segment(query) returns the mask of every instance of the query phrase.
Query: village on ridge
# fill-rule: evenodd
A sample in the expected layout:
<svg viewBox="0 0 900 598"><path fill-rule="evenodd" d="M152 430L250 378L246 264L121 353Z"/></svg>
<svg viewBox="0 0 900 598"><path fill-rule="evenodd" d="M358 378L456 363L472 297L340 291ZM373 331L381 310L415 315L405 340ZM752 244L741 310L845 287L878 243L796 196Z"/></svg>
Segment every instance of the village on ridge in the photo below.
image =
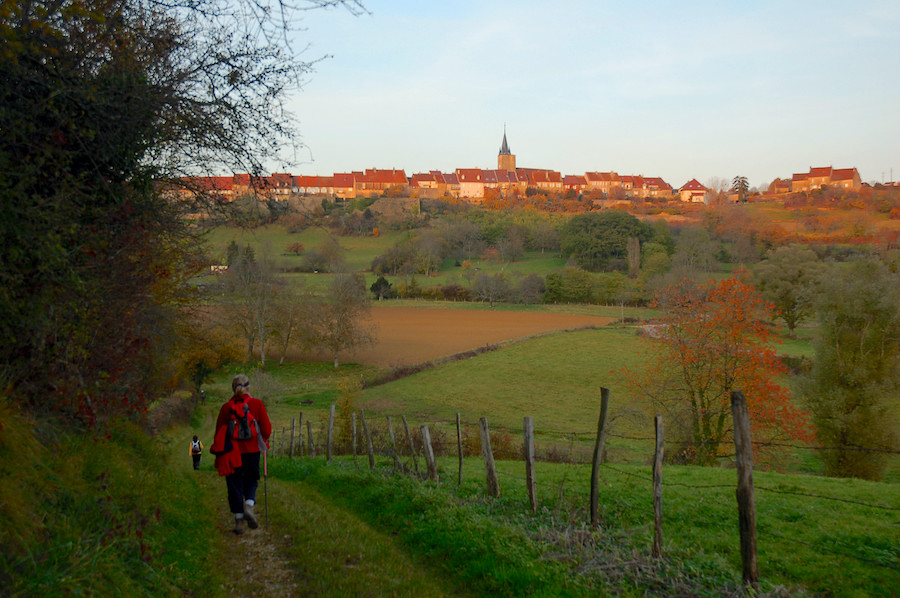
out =
<svg viewBox="0 0 900 598"><path fill-rule="evenodd" d="M694 178L676 189L661 178L638 175L621 175L615 172L586 172L582 175L563 175L555 170L518 167L504 132L496 169L458 168L453 172L443 173L437 170L407 176L403 169L369 169L325 176L294 175L287 173L274 173L268 176L254 176L246 173L229 176L192 177L185 187L193 191L202 191L226 201L248 194L266 194L277 200L289 196L327 196L340 199L380 196L392 192L428 199L449 198L479 203L488 195L524 197L531 190L548 194L590 194L596 197L625 200L631 198L674 200L693 203L708 203L713 191ZM794 173L790 179L775 179L766 190L759 190L767 199L776 199L791 193L810 192L827 186L858 192L864 185L856 168L837 168L827 167L809 167L808 173ZM736 192L727 196L733 201L740 199Z"/></svg>

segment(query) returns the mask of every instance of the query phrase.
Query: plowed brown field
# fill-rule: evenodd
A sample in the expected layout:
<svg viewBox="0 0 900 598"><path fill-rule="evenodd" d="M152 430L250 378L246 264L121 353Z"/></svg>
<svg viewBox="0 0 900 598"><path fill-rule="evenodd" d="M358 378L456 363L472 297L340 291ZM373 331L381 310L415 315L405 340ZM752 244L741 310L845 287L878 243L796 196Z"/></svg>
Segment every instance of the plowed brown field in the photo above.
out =
<svg viewBox="0 0 900 598"><path fill-rule="evenodd" d="M411 365L444 357L490 344L495 344L553 331L604 325L613 322L614 318L586 315L514 312L490 310L390 307L375 307L370 311L375 329L375 344L358 350L342 352L341 361L383 367ZM303 356L318 361L330 361L330 356L319 354Z"/></svg>

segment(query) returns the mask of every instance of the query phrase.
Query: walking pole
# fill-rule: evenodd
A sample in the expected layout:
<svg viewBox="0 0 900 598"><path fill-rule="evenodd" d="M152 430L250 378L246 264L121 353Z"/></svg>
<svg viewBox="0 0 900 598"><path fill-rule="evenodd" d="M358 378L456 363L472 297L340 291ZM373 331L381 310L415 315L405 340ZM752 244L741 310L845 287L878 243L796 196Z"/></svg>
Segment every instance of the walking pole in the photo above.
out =
<svg viewBox="0 0 900 598"><path fill-rule="evenodd" d="M265 517L265 521L266 529L268 529L268 516L267 475L267 452L266 450L263 451L264 469L264 497Z"/></svg>

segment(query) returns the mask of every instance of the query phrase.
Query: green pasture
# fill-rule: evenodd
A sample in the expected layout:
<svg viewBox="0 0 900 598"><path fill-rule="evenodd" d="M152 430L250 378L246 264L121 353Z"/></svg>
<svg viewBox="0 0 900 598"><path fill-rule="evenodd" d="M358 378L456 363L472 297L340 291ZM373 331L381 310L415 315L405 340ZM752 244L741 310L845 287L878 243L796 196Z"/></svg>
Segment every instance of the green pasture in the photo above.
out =
<svg viewBox="0 0 900 598"><path fill-rule="evenodd" d="M278 266L290 271L303 263L303 255L288 254L286 249L291 243L302 242L306 250L315 249L331 234L325 228L311 227L296 233L289 233L282 225L267 225L252 229L226 226L211 228L206 235L207 252L214 261L224 264L227 245L234 240L240 247L251 246L258 256L268 250ZM532 251L516 262L501 262L485 260L477 257L471 259L471 268L465 269L455 260L447 258L433 276L416 275L416 279L420 287L454 284L469 286L476 275L482 272L491 274L504 272L512 282L531 273L543 276L565 265L565 261L555 253ZM369 286L377 277L370 272L373 259L406 237L416 233L407 231L387 231L376 237L371 236L353 237L344 236L335 237L343 249L347 268L351 271L365 273ZM311 289L322 289L326 287L331 274L295 273L285 275L287 280L301 281ZM405 276L387 276L392 284L407 280Z"/></svg>
<svg viewBox="0 0 900 598"><path fill-rule="evenodd" d="M590 528L589 499L590 466L538 462L536 469L538 513L529 512L522 461L497 461L500 497L487 497L483 464L480 458L464 459L462 484L457 486L458 462L454 457L438 459L439 483L424 482L391 473L391 460L379 457L374 471L343 456L326 467L322 459L279 461L275 475L309 485L382 531L389 532L412 553L426 555L437 568L482 595L517 596L525 593L544 596L617 595L680 595L703 596L742 595L738 519L735 497L736 473L732 469L671 466L663 467L662 558L651 557L653 533L652 471L649 465L603 465L599 475L599 530ZM895 525L900 485L759 472L755 473L759 568L763 595L890 596L900 582L897 565L900 554Z"/></svg>
<svg viewBox="0 0 900 598"><path fill-rule="evenodd" d="M325 229L317 227L310 227L296 233L289 233L282 225L267 225L252 229L227 226L221 226L210 229L206 235L207 250L211 257L224 263L227 245L234 240L240 247L251 245L258 256L268 250L276 259L276 263L287 268L298 266L302 263L303 257L287 253L287 246L300 241L308 250L318 247L331 233ZM371 236L349 237L336 237L340 245L345 251L344 257L350 271L366 271L370 269L372 260L410 232L387 231L376 237Z"/></svg>
<svg viewBox="0 0 900 598"><path fill-rule="evenodd" d="M522 417L534 417L536 428L550 430L556 433L589 432L595 427L600 403L600 387L611 388L615 415L633 407L633 399L624 393L620 369L639 364L644 340L636 336L632 328L604 328L554 334L508 345L501 350L489 352L461 361L449 363L382 386L366 389L360 397L360 404L378 406L386 410L413 416L424 421L454 420L457 411L469 422L485 416L496 426L521 429Z"/></svg>

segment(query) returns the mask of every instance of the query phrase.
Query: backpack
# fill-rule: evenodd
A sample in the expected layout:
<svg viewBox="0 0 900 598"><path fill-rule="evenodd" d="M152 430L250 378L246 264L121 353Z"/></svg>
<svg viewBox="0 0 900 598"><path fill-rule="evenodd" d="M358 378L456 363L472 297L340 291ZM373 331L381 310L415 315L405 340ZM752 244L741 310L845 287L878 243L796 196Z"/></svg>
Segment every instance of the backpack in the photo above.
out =
<svg viewBox="0 0 900 598"><path fill-rule="evenodd" d="M201 444L199 440L195 441L191 441L191 450L192 454L200 454L202 451Z"/></svg>
<svg viewBox="0 0 900 598"><path fill-rule="evenodd" d="M258 436L259 430L258 423L250 410L246 401L240 405L234 406L230 423L229 437L240 440L247 440Z"/></svg>

